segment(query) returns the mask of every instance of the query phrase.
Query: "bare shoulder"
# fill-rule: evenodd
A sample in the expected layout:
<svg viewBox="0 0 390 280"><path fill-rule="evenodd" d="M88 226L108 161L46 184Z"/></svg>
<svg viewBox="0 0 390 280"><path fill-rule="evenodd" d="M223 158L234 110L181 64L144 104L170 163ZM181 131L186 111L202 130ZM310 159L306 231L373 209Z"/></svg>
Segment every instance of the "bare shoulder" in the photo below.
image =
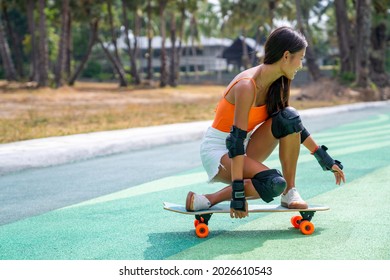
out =
<svg viewBox="0 0 390 280"><path fill-rule="evenodd" d="M253 83L250 79L243 79L239 81L238 81L236 85L232 88L232 91L234 94L236 100L237 98L246 100L249 102L253 102L255 95L254 96L255 88L255 87Z"/></svg>

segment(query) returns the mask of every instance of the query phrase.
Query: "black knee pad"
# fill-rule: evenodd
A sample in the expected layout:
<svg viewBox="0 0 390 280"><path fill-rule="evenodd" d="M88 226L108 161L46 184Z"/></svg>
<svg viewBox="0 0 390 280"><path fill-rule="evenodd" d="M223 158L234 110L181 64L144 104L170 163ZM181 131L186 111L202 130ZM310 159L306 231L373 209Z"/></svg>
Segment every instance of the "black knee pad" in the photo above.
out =
<svg viewBox="0 0 390 280"><path fill-rule="evenodd" d="M271 130L274 137L278 139L286 136L293 133L301 132L304 128L299 114L295 108L291 107L287 107L283 109L272 115L272 125Z"/></svg>
<svg viewBox="0 0 390 280"><path fill-rule="evenodd" d="M251 180L256 190L259 194L261 199L268 203L272 201L274 197L280 196L286 187L286 181L278 170L274 169L263 171L256 174Z"/></svg>

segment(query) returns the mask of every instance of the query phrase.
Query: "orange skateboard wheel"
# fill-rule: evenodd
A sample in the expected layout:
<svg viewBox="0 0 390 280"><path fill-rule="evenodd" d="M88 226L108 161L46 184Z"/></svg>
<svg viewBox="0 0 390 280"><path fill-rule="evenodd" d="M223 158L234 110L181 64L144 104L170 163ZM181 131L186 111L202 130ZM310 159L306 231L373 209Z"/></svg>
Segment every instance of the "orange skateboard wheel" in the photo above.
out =
<svg viewBox="0 0 390 280"><path fill-rule="evenodd" d="M200 238L204 238L208 236L209 232L208 226L207 225L203 223L199 223L196 227L196 235Z"/></svg>
<svg viewBox="0 0 390 280"><path fill-rule="evenodd" d="M300 224L300 230L303 234L307 235L311 235L315 230L314 224L309 221L302 221Z"/></svg>
<svg viewBox="0 0 390 280"><path fill-rule="evenodd" d="M294 228L299 229L300 227L300 225L302 218L301 216L293 216L291 219L291 224L292 224Z"/></svg>

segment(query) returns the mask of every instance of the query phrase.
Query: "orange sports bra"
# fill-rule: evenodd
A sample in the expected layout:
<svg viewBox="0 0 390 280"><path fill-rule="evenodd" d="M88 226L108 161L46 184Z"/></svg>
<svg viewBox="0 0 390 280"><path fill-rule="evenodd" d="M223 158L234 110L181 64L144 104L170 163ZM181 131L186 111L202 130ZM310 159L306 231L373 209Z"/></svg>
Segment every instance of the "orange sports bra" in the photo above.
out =
<svg viewBox="0 0 390 280"><path fill-rule="evenodd" d="M225 97L233 86L243 79L250 79L254 86L254 93L256 96L256 86L255 82L252 78L248 77L244 77L236 80L227 90L219 102L215 111L216 112L212 127L221 131L226 132L230 132L232 126L234 122L234 117L235 105L227 101ZM268 117L266 106L267 105L263 105L259 107L251 107L249 114L248 123L248 132L254 129L258 125L265 121Z"/></svg>

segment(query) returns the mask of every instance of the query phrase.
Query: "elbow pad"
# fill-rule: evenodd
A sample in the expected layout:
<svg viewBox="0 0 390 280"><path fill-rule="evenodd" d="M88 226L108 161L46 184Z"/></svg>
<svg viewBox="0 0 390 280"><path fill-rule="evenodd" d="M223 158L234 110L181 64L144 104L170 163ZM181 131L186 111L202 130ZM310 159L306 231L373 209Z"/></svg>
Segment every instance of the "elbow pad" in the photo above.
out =
<svg viewBox="0 0 390 280"><path fill-rule="evenodd" d="M305 127L304 127L302 131L301 132L301 145L310 135L310 134Z"/></svg>
<svg viewBox="0 0 390 280"><path fill-rule="evenodd" d="M228 150L228 152L229 158L233 158L236 156L245 154L244 140L246 139L247 135L247 131L242 130L239 128L233 125L231 129L230 133L226 139L226 146Z"/></svg>
<svg viewBox="0 0 390 280"><path fill-rule="evenodd" d="M295 108L291 107L287 107L275 113L272 117L272 122L271 131L274 137L278 139L282 138L290 134L301 132L304 128L300 116L298 112Z"/></svg>

